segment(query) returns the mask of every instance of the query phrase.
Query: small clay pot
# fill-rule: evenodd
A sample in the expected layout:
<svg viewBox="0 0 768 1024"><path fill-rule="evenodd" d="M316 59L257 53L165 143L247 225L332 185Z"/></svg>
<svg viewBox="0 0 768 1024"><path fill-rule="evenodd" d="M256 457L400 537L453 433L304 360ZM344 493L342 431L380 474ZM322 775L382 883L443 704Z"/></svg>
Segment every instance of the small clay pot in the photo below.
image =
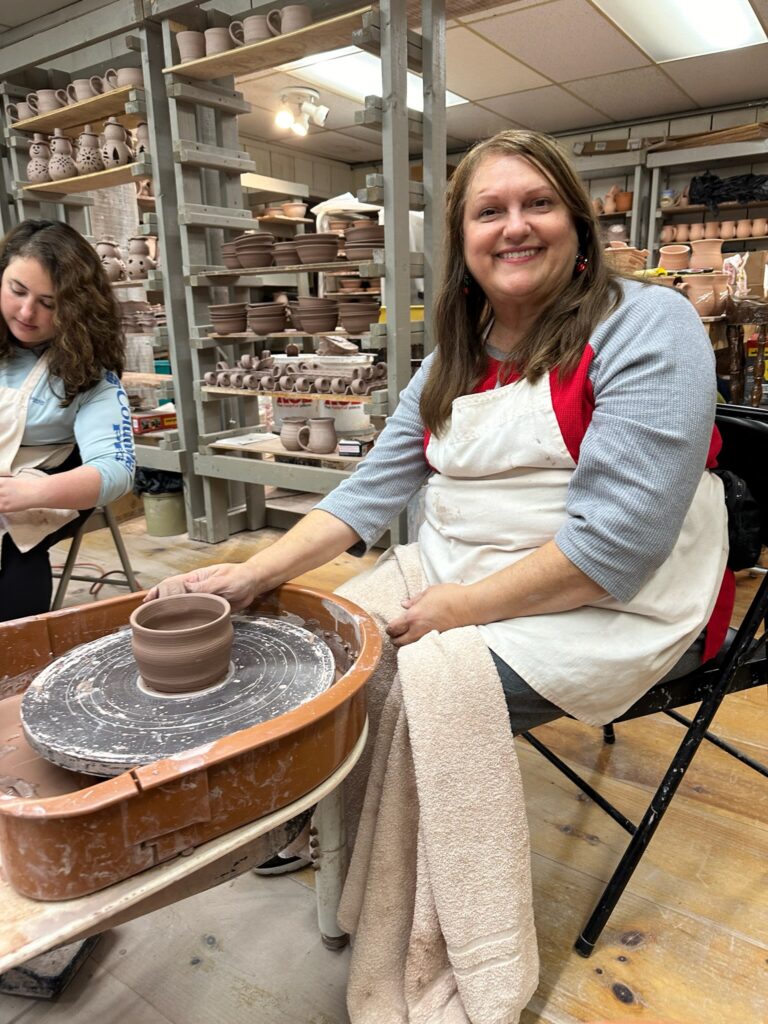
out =
<svg viewBox="0 0 768 1024"><path fill-rule="evenodd" d="M672 245L662 246L660 250L659 265L668 271L675 271L688 268L690 263L690 248L686 245L674 244Z"/></svg>
<svg viewBox="0 0 768 1024"><path fill-rule="evenodd" d="M298 442L297 436L300 429L306 426L308 421L306 417L290 416L283 417L283 419L280 431L280 439L284 448L289 451L300 451L301 447Z"/></svg>
<svg viewBox="0 0 768 1024"><path fill-rule="evenodd" d="M696 222L688 225L688 240L692 242L704 239L705 235L705 227L703 222Z"/></svg>
<svg viewBox="0 0 768 1024"><path fill-rule="evenodd" d="M718 238L695 240L691 242L693 253L690 264L691 269L721 271L723 263L722 248L722 239Z"/></svg>
<svg viewBox="0 0 768 1024"><path fill-rule="evenodd" d="M748 238L752 235L752 221L748 219L740 219L736 225L736 237L741 239Z"/></svg>
<svg viewBox="0 0 768 1024"><path fill-rule="evenodd" d="M182 594L159 599L140 606L131 614L132 648L143 683L152 689L168 693L192 692L220 682L227 674L230 664L233 635L230 604L223 598L213 594Z"/></svg>
<svg viewBox="0 0 768 1024"><path fill-rule="evenodd" d="M297 434L298 443L301 448L317 454L329 454L336 451L337 443L337 438L334 417L318 417L310 419L308 425L300 428Z"/></svg>

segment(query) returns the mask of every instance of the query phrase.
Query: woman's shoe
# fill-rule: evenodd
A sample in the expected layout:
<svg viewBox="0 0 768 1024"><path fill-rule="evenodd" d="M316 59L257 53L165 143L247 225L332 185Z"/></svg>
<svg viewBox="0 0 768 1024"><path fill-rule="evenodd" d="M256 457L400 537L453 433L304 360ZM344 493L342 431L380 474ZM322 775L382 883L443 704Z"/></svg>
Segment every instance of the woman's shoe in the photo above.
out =
<svg viewBox="0 0 768 1024"><path fill-rule="evenodd" d="M301 856L295 856L283 857L279 853L252 870L258 875L279 875L294 872L311 865L311 859Z"/></svg>

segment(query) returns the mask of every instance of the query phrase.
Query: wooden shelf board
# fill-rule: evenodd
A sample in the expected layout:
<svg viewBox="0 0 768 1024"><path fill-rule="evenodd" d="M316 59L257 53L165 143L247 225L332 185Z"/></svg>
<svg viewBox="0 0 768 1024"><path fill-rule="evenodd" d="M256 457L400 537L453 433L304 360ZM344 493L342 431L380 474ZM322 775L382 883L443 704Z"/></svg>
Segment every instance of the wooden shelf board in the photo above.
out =
<svg viewBox="0 0 768 1024"><path fill-rule="evenodd" d="M133 85L118 88L64 107L15 122L10 126L15 130L30 132L52 132L54 128L65 129L79 127L103 120L110 116L117 116L124 125L133 128L139 123L146 120L146 114L126 114L124 108L131 92L141 88Z"/></svg>
<svg viewBox="0 0 768 1024"><path fill-rule="evenodd" d="M314 223L314 218L299 218L274 215L261 215L255 214L253 219L263 222L270 222L286 224L310 224Z"/></svg>
<svg viewBox="0 0 768 1024"><path fill-rule="evenodd" d="M222 440L211 443L209 447L214 449L241 452L260 455L264 454L284 456L295 459L304 459L312 461L330 461L353 464L358 464L363 458L359 456L342 456L337 452L322 454L305 451L288 451L277 438L269 438L264 440L238 444L228 440Z"/></svg>
<svg viewBox="0 0 768 1024"><path fill-rule="evenodd" d="M204 393L226 396L280 398L304 401L322 401L346 404L365 404L373 401L372 396L339 395L327 394L290 392L272 391L253 391L248 389L216 386L201 384L199 389Z"/></svg>
<svg viewBox="0 0 768 1024"><path fill-rule="evenodd" d="M312 338L320 338L332 336L337 336L349 339L355 339L364 336L360 334L350 334L343 328L313 333L300 330L281 332L275 332L267 334L259 334L250 331L228 334L211 333L206 336L212 340L220 340L225 342L229 340L290 339L311 337Z"/></svg>
<svg viewBox="0 0 768 1024"><path fill-rule="evenodd" d="M363 263L372 261L331 261L323 263L276 266L213 270L186 276L202 277L215 279L245 276L260 276L264 274L297 273L301 272L348 273L356 273L358 267Z"/></svg>
<svg viewBox="0 0 768 1024"><path fill-rule="evenodd" d="M132 182L137 175L141 176L142 172L138 171L134 175L134 169L146 166L143 162L135 162L126 165L84 175L64 179L57 181L32 184L23 184L24 191L31 193L69 194L82 193ZM151 171L148 167L145 176L150 176Z"/></svg>
<svg viewBox="0 0 768 1024"><path fill-rule="evenodd" d="M144 372L125 371L122 376L121 380L124 385L145 386L154 386L174 382L174 378L172 374L163 374Z"/></svg>
<svg viewBox="0 0 768 1024"><path fill-rule="evenodd" d="M605 213L605 212L598 214L598 219L621 217L625 217L626 218L631 216L632 211L631 210L627 211L617 211L613 213Z"/></svg>
<svg viewBox="0 0 768 1024"><path fill-rule="evenodd" d="M353 30L362 26L362 15L372 10L369 4L348 13L311 24L299 30L228 50L224 52L164 68L164 73L171 73L195 80L209 81L231 75L242 75L292 62L311 55L350 45Z"/></svg>
<svg viewBox="0 0 768 1024"><path fill-rule="evenodd" d="M666 207L657 208L656 216L675 215L682 215L690 213L711 212L708 207L702 204L694 205ZM731 201L718 204L719 211L726 210L745 209L753 207L761 207L768 206L768 200L755 200L742 203Z"/></svg>
<svg viewBox="0 0 768 1024"><path fill-rule="evenodd" d="M360 290L346 289L348 290L330 291L325 291L325 297L352 296L375 295L381 295L381 289L364 289Z"/></svg>

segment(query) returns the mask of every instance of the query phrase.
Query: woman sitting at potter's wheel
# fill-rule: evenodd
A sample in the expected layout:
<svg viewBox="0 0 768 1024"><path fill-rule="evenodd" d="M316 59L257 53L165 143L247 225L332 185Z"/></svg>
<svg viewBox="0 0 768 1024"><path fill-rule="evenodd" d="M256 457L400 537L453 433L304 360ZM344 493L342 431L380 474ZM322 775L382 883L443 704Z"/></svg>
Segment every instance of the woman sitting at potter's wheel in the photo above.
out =
<svg viewBox="0 0 768 1024"><path fill-rule="evenodd" d="M428 635L475 625L492 656L515 733L567 713L595 726L611 721L665 675L681 675L716 652L724 637L732 601L726 578L727 526L722 484L708 469L716 454L714 361L711 346L692 304L673 290L618 277L607 268L588 194L553 139L531 132L509 130L479 144L461 161L451 181L447 203L446 261L432 329L438 349L424 360L372 451L356 471L278 542L243 563L212 566L164 581L149 597L185 590L220 593L241 609L258 595L347 551L370 546L422 485L427 483L418 554L425 587L387 617L386 632L401 654ZM363 605L391 558L354 581L346 595ZM457 680L445 677L442 693L450 693Z"/></svg>
<svg viewBox="0 0 768 1024"><path fill-rule="evenodd" d="M76 230L60 222L28 220L14 228L0 242L0 535L2 539L0 566L0 621L45 612L50 606L52 586L49 547L72 534L95 506L105 504L129 492L133 483L134 459L129 406L119 378L123 368L124 346L119 309L96 252Z"/></svg>

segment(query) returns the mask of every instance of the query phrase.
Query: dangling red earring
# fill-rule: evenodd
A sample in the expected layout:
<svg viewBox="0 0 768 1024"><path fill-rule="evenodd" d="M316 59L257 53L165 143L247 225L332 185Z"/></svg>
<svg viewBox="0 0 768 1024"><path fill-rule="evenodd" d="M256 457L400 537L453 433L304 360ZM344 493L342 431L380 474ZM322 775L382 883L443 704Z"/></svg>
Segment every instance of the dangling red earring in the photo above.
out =
<svg viewBox="0 0 768 1024"><path fill-rule="evenodd" d="M470 290L470 283L471 283L469 275L465 272L463 276L463 294L468 297Z"/></svg>
<svg viewBox="0 0 768 1024"><path fill-rule="evenodd" d="M580 252L577 256L575 264L574 271L576 274L580 274L584 273L588 266L589 262L588 258L582 254Z"/></svg>

